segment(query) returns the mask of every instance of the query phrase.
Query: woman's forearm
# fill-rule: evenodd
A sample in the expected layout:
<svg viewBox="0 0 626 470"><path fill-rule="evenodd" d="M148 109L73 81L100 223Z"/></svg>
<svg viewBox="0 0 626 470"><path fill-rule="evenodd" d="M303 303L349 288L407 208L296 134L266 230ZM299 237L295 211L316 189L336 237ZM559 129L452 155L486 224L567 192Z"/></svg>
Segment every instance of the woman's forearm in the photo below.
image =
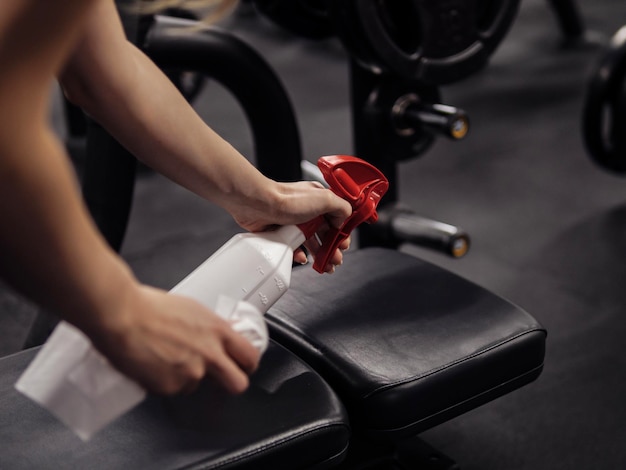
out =
<svg viewBox="0 0 626 470"><path fill-rule="evenodd" d="M102 316L112 303L119 298L132 276L127 268L108 248L93 225L82 203L72 169L68 163L62 146L48 129L41 128L28 139L0 142L0 149L12 157L0 159L0 220L4 221L0 235L0 275L25 295L50 309L85 331L90 331L96 324L106 320Z"/></svg>
<svg viewBox="0 0 626 470"><path fill-rule="evenodd" d="M83 30L82 20L90 15L96 0L71 0L63 2L42 2L35 0L10 1L3 13L0 30L0 99L2 107L0 114L0 275L21 292L87 330L96 318L86 319L90 313L103 310L105 304L116 297L108 295L117 283L129 279L130 273L106 246L93 226L83 206L72 169L63 147L48 126L48 102L51 83Z"/></svg>
<svg viewBox="0 0 626 470"><path fill-rule="evenodd" d="M101 0L85 29L85 34L71 56L61 76L61 81L67 96L90 114L139 159L179 184L226 209L242 227L248 230L262 230L271 226L304 222L324 213L332 225L339 226L351 212L350 204L312 182L278 183L264 176L240 153L208 127L170 81L150 59L126 40L112 0Z"/></svg>
<svg viewBox="0 0 626 470"><path fill-rule="evenodd" d="M139 159L173 180L205 198L224 206L240 203L259 205L261 210L269 210L273 207L274 185L258 171L237 151L208 127L167 78L144 54L125 40L122 29L111 2L103 2L93 24L86 28L88 34L74 53L62 76L62 83L68 96L97 120Z"/></svg>

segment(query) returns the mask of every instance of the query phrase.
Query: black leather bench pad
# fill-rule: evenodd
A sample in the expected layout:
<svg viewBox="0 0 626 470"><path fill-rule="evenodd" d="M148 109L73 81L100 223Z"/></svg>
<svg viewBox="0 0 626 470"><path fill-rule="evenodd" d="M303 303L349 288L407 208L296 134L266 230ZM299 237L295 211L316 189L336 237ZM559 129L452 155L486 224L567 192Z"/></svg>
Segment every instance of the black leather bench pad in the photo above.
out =
<svg viewBox="0 0 626 470"><path fill-rule="evenodd" d="M397 251L380 248L367 248L348 253L345 263L332 275L321 276L309 268L296 269L290 289L267 314L273 338L295 352L321 374L339 394L348 410L353 429L397 438L427 429L535 379L542 371L546 333L534 318L516 306L476 285L438 267Z"/></svg>
<svg viewBox="0 0 626 470"><path fill-rule="evenodd" d="M242 396L231 397L205 386L192 395L173 398L150 397L138 407L103 430L87 443L83 443L43 409L14 390L14 383L36 353L34 349L0 359L0 469L52 468L57 469L240 469L285 468L330 468L344 457L350 434L344 410L335 395L318 375L282 347L271 344L251 382L251 388Z"/></svg>

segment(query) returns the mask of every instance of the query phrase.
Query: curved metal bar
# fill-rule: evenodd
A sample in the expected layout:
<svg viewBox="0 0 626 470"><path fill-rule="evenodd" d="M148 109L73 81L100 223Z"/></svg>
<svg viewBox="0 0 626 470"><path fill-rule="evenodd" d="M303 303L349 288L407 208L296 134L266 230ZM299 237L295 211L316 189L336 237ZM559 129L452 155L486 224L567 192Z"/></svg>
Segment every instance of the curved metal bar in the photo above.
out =
<svg viewBox="0 0 626 470"><path fill-rule="evenodd" d="M156 16L148 32L143 47L147 55L161 67L201 73L218 81L230 91L242 106L251 128L254 143L257 168L267 176L280 181L293 181L301 179L301 143L295 115L291 102L280 80L266 61L254 50L244 42L230 34L213 27L190 31L198 22L162 16Z"/></svg>
<svg viewBox="0 0 626 470"><path fill-rule="evenodd" d="M575 0L548 0L549 4L553 9L562 32L566 40L578 40L584 36L586 28L579 6Z"/></svg>

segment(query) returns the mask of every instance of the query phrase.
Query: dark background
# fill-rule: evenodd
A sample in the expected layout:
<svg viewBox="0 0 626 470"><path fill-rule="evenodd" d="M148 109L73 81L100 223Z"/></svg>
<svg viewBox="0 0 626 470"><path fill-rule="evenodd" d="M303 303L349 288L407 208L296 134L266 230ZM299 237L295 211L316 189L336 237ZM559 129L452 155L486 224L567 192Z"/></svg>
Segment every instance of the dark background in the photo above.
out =
<svg viewBox="0 0 626 470"><path fill-rule="evenodd" d="M584 149L580 132L582 104L591 70L603 51L601 45L626 22L626 4L621 0L580 1L591 44L566 49L553 13L544 0L524 0L515 24L486 69L462 81L442 88L443 102L466 109L473 123L469 137L459 143L440 139L423 157L399 164L399 199L421 214L465 228L473 239L470 254L458 260L414 246L403 246L401 250L433 262L483 286L521 306L542 322L549 332L545 370L536 382L423 434L425 439L457 460L464 469L580 469L623 468L626 464L626 360L623 352L626 327L626 179L609 173L592 163ZM244 7L223 25L254 46L278 72L297 112L305 157L312 161L325 154L352 153L346 55L338 40L310 41L290 35ZM225 213L153 173L141 171L129 228L122 252L141 280L165 288L170 288L239 229ZM249 128L236 101L218 83L210 82L195 104L202 116L237 148L254 160ZM0 356L20 350L36 308L6 288L0 294ZM61 136L66 132L55 92L52 119Z"/></svg>

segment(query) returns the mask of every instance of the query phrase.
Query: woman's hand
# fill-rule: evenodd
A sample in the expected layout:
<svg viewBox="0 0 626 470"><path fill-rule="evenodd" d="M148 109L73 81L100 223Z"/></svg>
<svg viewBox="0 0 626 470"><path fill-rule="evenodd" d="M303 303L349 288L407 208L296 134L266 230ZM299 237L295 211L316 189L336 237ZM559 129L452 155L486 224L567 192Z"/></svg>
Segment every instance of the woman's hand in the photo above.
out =
<svg viewBox="0 0 626 470"><path fill-rule="evenodd" d="M337 250L330 257L328 262L324 268L324 272L329 273L333 273L336 266L340 266L343 262L343 251L348 250L350 246L351 241L350 237L340 243ZM304 242L304 246L311 256L315 259L321 246L319 241L314 237ZM306 252L300 248L294 252L294 262L301 264L306 264L308 261ZM323 226L317 233L321 240L323 239L328 228L328 226Z"/></svg>
<svg viewBox="0 0 626 470"><path fill-rule="evenodd" d="M245 205L229 209L234 218L241 227L250 231L259 231L270 230L278 226L304 223L320 215L324 215L328 223L320 228L317 233L318 237L322 240L329 227L339 228L352 212L351 205L318 182L302 181L293 183L281 183L271 182L276 186L268 193L272 195L267 205L260 207ZM342 264L343 258L342 251L348 249L350 245L350 239L346 239L331 257L324 272L333 272L336 266ZM320 247L319 241L313 237L303 244L314 258ZM303 264L307 262L307 257L303 250L297 250L294 254L294 261Z"/></svg>
<svg viewBox="0 0 626 470"><path fill-rule="evenodd" d="M195 301L146 286L136 284L126 295L121 296L120 300L97 327L91 330L91 338L94 344L120 371L136 381L149 391L162 394L188 393L194 391L202 379L207 376L230 392L235 394L243 392L248 386L248 374L255 370L259 361L259 352L242 336L233 330L227 322Z"/></svg>

